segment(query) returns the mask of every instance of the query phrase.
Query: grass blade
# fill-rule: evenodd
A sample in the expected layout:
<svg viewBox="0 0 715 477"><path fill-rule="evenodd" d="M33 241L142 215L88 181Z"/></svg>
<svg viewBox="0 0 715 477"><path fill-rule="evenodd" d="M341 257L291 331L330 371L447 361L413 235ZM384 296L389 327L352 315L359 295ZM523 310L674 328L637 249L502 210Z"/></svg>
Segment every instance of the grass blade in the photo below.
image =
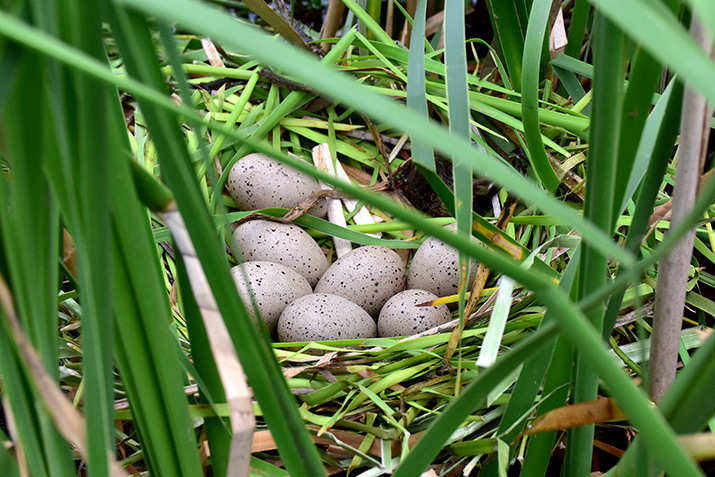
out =
<svg viewBox="0 0 715 477"><path fill-rule="evenodd" d="M569 26L568 36L567 38L568 42L565 51L566 55L577 58L581 57L581 50L588 21L590 10L590 3L586 0L574 0L571 15L571 22Z"/></svg>
<svg viewBox="0 0 715 477"><path fill-rule="evenodd" d="M412 110L422 118L428 118L428 111L426 99L425 78L424 38L425 32L426 0L417 0L416 11L411 33L408 67L407 98L407 108ZM412 159L415 163L431 171L435 171L435 163L433 150L422 141L419 135L411 136L413 146Z"/></svg>
<svg viewBox="0 0 715 477"><path fill-rule="evenodd" d="M538 94L539 74L541 70L542 47L543 47L552 0L536 0L532 6L525 39L522 72L522 114L524 125L524 129L530 161L539 179L547 191L554 193L559 186L560 182L550 163L542 141L539 120Z"/></svg>
<svg viewBox="0 0 715 477"><path fill-rule="evenodd" d="M715 103L715 84L709 79L715 76L715 64L691 38L672 13L659 3L653 3L640 0L624 3L617 0L595 0L591 2L618 27L659 61L680 75L681 79L705 97L711 104Z"/></svg>
<svg viewBox="0 0 715 477"><path fill-rule="evenodd" d="M602 190L612 190L615 179L622 98L624 58L624 36L603 15L597 15L594 28L594 93L592 115L591 149L587 161L589 175L583 214L609 234L612 230L613 195L601 195ZM565 468L570 475L585 475L591 471L594 424L569 430ZM589 291L606 284L607 258L587 244L582 249L579 296L585 296ZM577 356L573 382L573 403L592 401L597 397L598 377L594 370L583 362L583 348ZM601 334L603 328L604 309L600 307L588 312L589 320Z"/></svg>
<svg viewBox="0 0 715 477"><path fill-rule="evenodd" d="M485 368L492 366L496 361L498 352L501 345L504 329L510 310L512 298L512 294L515 282L505 275L500 280L499 289L493 312L490 318L488 328L477 361L477 366Z"/></svg>
<svg viewBox="0 0 715 477"><path fill-rule="evenodd" d="M527 9L524 1L505 2L497 0L488 0L487 2L495 38L499 46L498 50L504 60L509 76L510 82L516 91L521 91L522 67L522 62L524 46L524 26L527 22Z"/></svg>
<svg viewBox="0 0 715 477"><path fill-rule="evenodd" d="M445 5L444 27L445 37L445 68L449 126L450 134L470 142L470 117L467 82L467 72L465 42L464 7L462 0L446 0ZM473 205L473 173L470 163L457 156L451 156L455 203L454 204L458 232L471 236ZM468 256L460 251L459 312L460 320L464 320L465 294L468 284L470 261Z"/></svg>
<svg viewBox="0 0 715 477"><path fill-rule="evenodd" d="M490 367L467 385L457 398L451 401L449 405L436 420L413 448L407 458L403 461L394 474L397 477L420 475L440 449L453 430L470 414L478 403L487 397L489 391L498 384L502 379L553 339L554 326L546 326L531 336L521 341L511 350L503 355L494 366Z"/></svg>

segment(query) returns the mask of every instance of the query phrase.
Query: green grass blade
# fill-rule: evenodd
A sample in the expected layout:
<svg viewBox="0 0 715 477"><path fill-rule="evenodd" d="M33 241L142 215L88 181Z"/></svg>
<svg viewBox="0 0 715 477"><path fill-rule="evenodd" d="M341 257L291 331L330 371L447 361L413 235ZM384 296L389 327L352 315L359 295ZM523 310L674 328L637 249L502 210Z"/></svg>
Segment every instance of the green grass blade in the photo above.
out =
<svg viewBox="0 0 715 477"><path fill-rule="evenodd" d="M620 131L613 198L613 221L623 212L622 204L629 199L624 196L627 191L627 185L633 170L637 150L640 142L632 139L641 137L650 110L655 87L661 76L662 66L643 50L638 50L635 55L631 67L629 84L623 100Z"/></svg>
<svg viewBox="0 0 715 477"><path fill-rule="evenodd" d="M174 385L169 388L165 383L173 377L177 379L177 361L164 359L176 352L170 348L164 350L163 359L155 356L153 343L170 337L167 327L159 328L155 325L146 329L145 317L139 316L144 311L148 311L145 304L136 301L128 269L125 273L116 273L114 279L113 297L116 311L123 319L122 325L117 328L115 350L115 355L131 407L132 415L140 437L147 467L153 473L160 472L180 476L193 474L183 471L172 434L171 427L183 427L183 437L191 444L190 423L188 413L181 418L181 406L169 408L170 403L175 404L175 399L170 398L171 394L183 397L181 382L174 380ZM192 450L184 449L183 460L196 458L196 444L194 440ZM126 258L117 246L113 252L115 263L119 263ZM158 332L158 336L150 337L146 335L147 331ZM155 359L161 359L162 369L157 369ZM197 461L193 466L195 472L201 472ZM183 407L186 412L187 407L184 401ZM167 316L166 311L159 316Z"/></svg>
<svg viewBox="0 0 715 477"><path fill-rule="evenodd" d="M366 28L374 37L377 41L391 45L395 43L365 9L364 10L355 0L341 0L345 5Z"/></svg>
<svg viewBox="0 0 715 477"><path fill-rule="evenodd" d="M594 52L594 91L592 115L591 149L587 160L588 178L584 208L584 214L603 230L610 233L613 226L612 212L613 206L613 195L601 193L612 190L615 180L621 109L624 71L624 36L604 16L597 15L593 32ZM572 475L585 475L591 471L594 425L588 425L569 430L565 466L566 471ZM607 258L587 244L582 249L579 296L584 296L590 291L606 283ZM594 369L583 362L584 349L578 351L573 381L573 402L591 401L597 397L598 377ZM602 333L605 309L600 307L588 312L589 321Z"/></svg>
<svg viewBox="0 0 715 477"><path fill-rule="evenodd" d="M710 398L715 390L715 367L711 365L715 357L715 340L711 335L698 349L691 361L687 364L659 403L659 406L675 430L680 433L691 433L699 431L715 413L715 404Z"/></svg>
<svg viewBox="0 0 715 477"><path fill-rule="evenodd" d="M668 165L670 156L678 136L682 103L683 85L679 82L674 82L667 95L663 94L663 99L667 101L665 105L660 105L664 111L659 115L660 123L656 125L646 125L648 135L643 137L641 144L647 141L652 143L651 153L645 174L640 185L640 189L636 201L636 206L626 240L625 248L637 253L648 229L648 223L653 211L653 207L662 183L662 179ZM609 300L604 320L603 335L605 340L609 337L617 318L626 289L613 294ZM654 139L650 139L649 130L657 128Z"/></svg>
<svg viewBox="0 0 715 477"><path fill-rule="evenodd" d="M425 98L426 94L425 83L425 52L424 47L426 4L426 0L418 0L413 24L411 32L408 67L407 98L407 108L412 110L422 118L428 118L428 110ZM420 136L416 135L411 137L412 143L412 160L417 164L431 171L435 171L435 163L433 150L423 142Z"/></svg>
<svg viewBox="0 0 715 477"><path fill-rule="evenodd" d="M398 477L420 475L440 449L453 430L466 419L480 402L486 398L490 390L498 384L507 375L545 346L554 338L555 325L544 327L531 336L522 340L508 352L499 359L496 364L481 373L465 387L458 397L453 400L434 422L413 448L406 459L400 465L393 476Z"/></svg>
<svg viewBox="0 0 715 477"><path fill-rule="evenodd" d="M614 185L613 214L614 219L621 214L629 197L626 195L628 191L627 185L632 174L638 148L641 141L634 141L633 138L641 137L651 106L654 90L661 77L662 67L652 56L640 48L636 53L631 67L628 86L623 102L623 110L621 120L620 143L618 149L618 158L616 176ZM671 10L675 10L679 2L675 0L670 0L664 4Z"/></svg>
<svg viewBox="0 0 715 477"><path fill-rule="evenodd" d="M11 182L4 177L0 191L3 206L0 231L1 259L13 297L6 297L13 300L26 335L40 354L45 370L54 381L58 379L58 355L56 331L56 309L57 251L59 247L59 213L45 176L36 172L42 166L43 152L56 149L50 118L44 116L48 98L36 69L46 70L44 59L26 51L14 85L17 89L9 100L3 116L13 120L4 122L5 132L14 139L9 141L6 159L9 166ZM23 390L14 394L11 406L25 409L21 425L31 427L22 431L35 445L33 452L42 475L71 476L73 471L70 449L44 408L34 408L34 404L40 400L28 374ZM23 383L26 370L11 364L14 359L22 359L18 356L7 364L20 374L18 383ZM26 97L23 88L32 88L35 93Z"/></svg>
<svg viewBox="0 0 715 477"><path fill-rule="evenodd" d="M711 365L715 357L715 339L711 335L701 346L691 362L686 365L661 400L659 406L677 433L685 434L700 431L707 421L715 412L715 404L711 398L714 391L713 386L715 379L715 368ZM629 447L615 468L619 475L634 475L632 469L644 469L635 462L644 457L644 450L639 436Z"/></svg>
<svg viewBox="0 0 715 477"><path fill-rule="evenodd" d="M540 402L538 415L542 415L566 404L568 398L571 367L574 346L561 336L555 342L548 372L543 385L542 395L546 397ZM544 477L551 458L552 451L557 435L557 431L538 434L531 436L528 443L521 477Z"/></svg>
<svg viewBox="0 0 715 477"><path fill-rule="evenodd" d="M584 35L589 18L590 8L590 3L586 0L574 0L571 14L571 20L568 31L567 38L568 43L565 49L565 54L577 58L581 57L581 50L584 39Z"/></svg>
<svg viewBox="0 0 715 477"><path fill-rule="evenodd" d="M524 364L498 428L498 435L505 441L511 443L525 427L527 423L522 417L532 408L543 383L542 396L548 396L539 403L539 413L542 414L553 408L558 407L565 402L570 376L572 348L560 335L552 346L548 346ZM550 461L554 435L546 436L543 443L534 442L536 435L528 441L527 452L532 452L529 461L524 461L524 472L529 467L536 469L546 465ZM579 267L580 256L577 248L559 283L560 287L573 293L576 274ZM548 310L539 326L544 326L553 321L554 318ZM496 469L491 462L487 467L487 476L495 476ZM563 359L566 354L569 359ZM562 390L557 392L557 387Z"/></svg>
<svg viewBox="0 0 715 477"><path fill-rule="evenodd" d="M682 96L682 83L674 78L668 85L649 115L644 126L633 167L621 204L621 210L625 210L628 200L632 199L637 200L636 191L647 172L653 161L652 156L660 152L655 145L660 139L665 123L671 124L673 114L677 115L676 124L680 113L674 110L671 101ZM667 163L668 159L661 159L661 163Z"/></svg>
<svg viewBox="0 0 715 477"><path fill-rule="evenodd" d="M115 213L114 232L116 244L114 252L116 295L114 302L122 319L121 326L117 327L117 354L133 413L137 413L137 423L146 446L153 450L150 464L152 468L175 469L173 475L193 475L200 470L195 437L191 434L192 424L183 390L184 381L179 361L165 358L180 352L177 342L164 322L156 317L170 317L170 310L160 273L159 266L145 211L141 208L136 196L131 193L133 184L126 158L117 157L113 164L112 203L123 203L122 213Z"/></svg>
<svg viewBox="0 0 715 477"><path fill-rule="evenodd" d="M381 2L378 0L366 0L365 5L365 11L375 23L375 24L380 25L381 21ZM372 39L374 36L371 31L367 33L367 38Z"/></svg>
<svg viewBox="0 0 715 477"><path fill-rule="evenodd" d="M517 0L513 2L507 2L496 0L488 0L487 3L495 39L498 45L498 50L501 55L508 72L510 81L516 91L521 91L522 65L524 46L525 26L527 22L527 13L526 3L522 0Z"/></svg>
<svg viewBox="0 0 715 477"><path fill-rule="evenodd" d="M624 32L660 62L679 74L682 80L705 97L711 104L715 102L715 83L711 81L715 74L715 62L708 58L692 39L688 33L669 10L659 2L650 2L639 0L624 3L617 0L595 0L591 2L605 15Z"/></svg>
<svg viewBox="0 0 715 477"><path fill-rule="evenodd" d="M193 360L196 368L206 388L204 390L200 385L200 402L208 402L207 392L215 402L225 402L224 390L216 366L215 362L202 320L190 286L184 288L184 284L190 284L182 260L177 260L178 278L181 300L191 342ZM232 437L229 418L213 417L204 420L212 457L212 464L213 472L218 476L226 476L227 467Z"/></svg>
<svg viewBox="0 0 715 477"><path fill-rule="evenodd" d="M114 427L113 320L106 318L107 310L111 309L112 266L111 259L105 248L97 245L111 243L111 210L109 194L109 154L119 154L122 149L123 131L117 129L111 119L112 115L121 115L116 93L111 87L91 77L80 75L71 78L64 93L69 104L75 91L85 91L77 99L74 119L72 110L64 110L63 120L74 129L82 132L77 139L77 150L72 158L74 165L55 163L50 167L61 174L52 177L55 191L63 187L62 183L68 183L66 171L73 170L79 193L66 196L77 199L61 203L63 210L75 209L76 213L67 213L68 227L74 235L78 259L83 309L82 325L83 360L88 446L88 470L91 475L107 475L109 471L107 456L115 447ZM73 4L62 18L65 32L74 31L77 46L102 62L106 57L102 45L101 14L98 4L85 9ZM59 127L56 133L60 138L63 132ZM97 151L112 151L98 155Z"/></svg>
<svg viewBox="0 0 715 477"><path fill-rule="evenodd" d="M586 94L585 90L576 76L573 72L562 68L552 64L552 68L560 80L566 91L574 103L579 103ZM585 115L590 115L590 103L582 108L580 112Z"/></svg>
<svg viewBox="0 0 715 477"><path fill-rule="evenodd" d="M530 161L539 179L547 191L554 193L559 186L560 182L550 163L542 141L539 120L538 93L539 75L541 68L542 49L544 42L552 0L536 0L532 5L525 39L522 72L522 114L524 125L524 129Z"/></svg>
<svg viewBox="0 0 715 477"><path fill-rule="evenodd" d="M467 72L465 42L464 5L461 0L446 0L445 5L444 29L445 33L445 67L447 100L449 105L448 116L450 134L470 142L470 116L467 81ZM451 156L453 167L452 173L453 177L457 230L461 233L470 236L472 231L473 189L473 173L470 163L458 156ZM468 256L460 251L459 258L461 273L459 299L459 311L460 319L464 318L465 293L467 288L464 278L469 277L470 260Z"/></svg>

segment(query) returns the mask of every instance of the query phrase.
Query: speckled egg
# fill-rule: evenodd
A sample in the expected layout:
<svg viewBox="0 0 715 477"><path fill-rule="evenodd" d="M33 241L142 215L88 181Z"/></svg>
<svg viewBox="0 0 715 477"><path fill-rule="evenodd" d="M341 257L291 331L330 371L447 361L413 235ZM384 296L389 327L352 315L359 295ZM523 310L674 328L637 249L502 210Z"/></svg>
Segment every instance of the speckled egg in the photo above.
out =
<svg viewBox="0 0 715 477"><path fill-rule="evenodd" d="M451 316L446 305L422 307L417 307L418 304L437 299L435 294L422 290L406 290L397 294L388 300L380 312L378 320L378 333L380 337L409 336L425 331L451 320Z"/></svg>
<svg viewBox="0 0 715 477"><path fill-rule="evenodd" d="M257 316L252 299L254 297L260 315L271 333L275 331L281 313L291 302L300 297L312 293L312 289L305 277L295 271L277 263L262 261L251 261L242 264L231 269L233 278L241 297L255 322Z"/></svg>
<svg viewBox="0 0 715 477"><path fill-rule="evenodd" d="M252 220L239 225L234 232L234 236L238 250L240 261L267 261L281 264L301 274L311 286L315 286L322 275L328 268L329 264L320 247L307 232L295 225L262 220Z"/></svg>
<svg viewBox="0 0 715 477"><path fill-rule="evenodd" d="M266 155L259 153L254 153L246 156L236 162L229 172L227 188L231 196L241 210L251 210L274 207L280 207L289 209L298 205L312 193L320 188L318 182L308 175L293 169ZM326 201L322 200L319 204L309 210L310 214L319 217L324 217L327 211Z"/></svg>
<svg viewBox="0 0 715 477"><path fill-rule="evenodd" d="M429 291L440 297L452 295L458 293L459 271L459 254L456 249L433 237L430 237L424 241L415 253L411 262L407 279L407 289L416 289ZM477 271L478 263L471 259L470 266L469 287L472 284ZM453 225L448 227L454 229Z"/></svg>
<svg viewBox="0 0 715 477"><path fill-rule="evenodd" d="M389 298L404 289L405 281L405 267L402 260L396 252L388 248L377 246L363 246L352 251L343 256L330 266L315 287L315 293L328 293L344 297L357 304L371 315L376 318L381 308Z"/></svg>
<svg viewBox="0 0 715 477"><path fill-rule="evenodd" d="M338 340L370 338L376 336L376 324L370 315L356 304L340 296L321 293L316 293L298 298L285 308L280 317L278 324L278 337L281 342Z"/></svg>

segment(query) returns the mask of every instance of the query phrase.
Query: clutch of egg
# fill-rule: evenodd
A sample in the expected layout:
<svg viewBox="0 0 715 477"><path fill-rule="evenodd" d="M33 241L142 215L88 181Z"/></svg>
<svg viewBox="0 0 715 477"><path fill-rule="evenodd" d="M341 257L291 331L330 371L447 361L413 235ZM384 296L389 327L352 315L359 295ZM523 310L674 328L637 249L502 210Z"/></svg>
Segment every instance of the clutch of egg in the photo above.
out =
<svg viewBox="0 0 715 477"><path fill-rule="evenodd" d="M429 247L429 254L423 254L420 260L412 262L409 276L401 258L391 249L378 246L363 246L355 249L329 265L317 242L298 226L262 220L252 220L237 227L234 233L239 254L244 263L232 270L243 300L250 309L254 302L268 329L282 341L324 341L413 335L449 321L452 317L445 305L423 307L417 305L453 293L457 286L456 250L442 243L427 239L414 255L418 258L423 247ZM410 276L432 277L421 282L425 289L410 288ZM440 274L439 269L455 267ZM440 287L431 287L437 279Z"/></svg>
<svg viewBox="0 0 715 477"><path fill-rule="evenodd" d="M238 290L254 321L261 316L270 332L276 334L281 341L320 341L370 338L377 336L398 336L413 335L451 320L451 315L445 305L423 307L419 304L456 293L459 277L457 250L434 238L427 238L414 255L407 274L404 262L392 249L378 246L364 246L356 248L330 265L324 253L312 237L297 225L265 220L251 220L238 226L234 232L236 258L241 264L231 270ZM301 203L321 187L316 180L263 154L255 153L241 159L230 169L227 190L240 210L254 210L273 207L292 208ZM327 211L324 199L307 212L322 218ZM473 280L478 265L472 260L469 286Z"/></svg>

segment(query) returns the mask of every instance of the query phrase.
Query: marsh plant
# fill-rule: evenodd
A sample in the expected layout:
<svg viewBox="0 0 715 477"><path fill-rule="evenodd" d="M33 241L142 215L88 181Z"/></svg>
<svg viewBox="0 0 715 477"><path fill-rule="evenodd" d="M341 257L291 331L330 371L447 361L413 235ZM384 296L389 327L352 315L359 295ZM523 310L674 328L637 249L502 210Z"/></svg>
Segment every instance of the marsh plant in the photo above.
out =
<svg viewBox="0 0 715 477"><path fill-rule="evenodd" d="M321 33L299 23L288 5L251 1L145 0L34 2L5 0L0 11L0 361L0 475L150 475L396 475L589 475L592 470L621 475L703 475L714 455L715 340L712 336L715 239L710 222L715 185L707 172L715 88L715 11L707 1L526 0L477 2L395 2L330 0ZM232 224L256 211L239 211L224 189L230 168L253 151L263 153L336 189L330 197L356 199L375 221L360 225L347 210L346 226L295 211L288 219L309 232L332 261L337 243L384 246L408 254L431 236L459 250L463 285L450 298L453 321L416 337L275 344L266 329L254 324L232 281ZM313 165L311 151L321 144L353 179L348 182ZM465 13L487 19L484 34L465 35ZM470 258L479 263L474 287L465 286ZM289 210L271 207L258 212L280 220Z"/></svg>

